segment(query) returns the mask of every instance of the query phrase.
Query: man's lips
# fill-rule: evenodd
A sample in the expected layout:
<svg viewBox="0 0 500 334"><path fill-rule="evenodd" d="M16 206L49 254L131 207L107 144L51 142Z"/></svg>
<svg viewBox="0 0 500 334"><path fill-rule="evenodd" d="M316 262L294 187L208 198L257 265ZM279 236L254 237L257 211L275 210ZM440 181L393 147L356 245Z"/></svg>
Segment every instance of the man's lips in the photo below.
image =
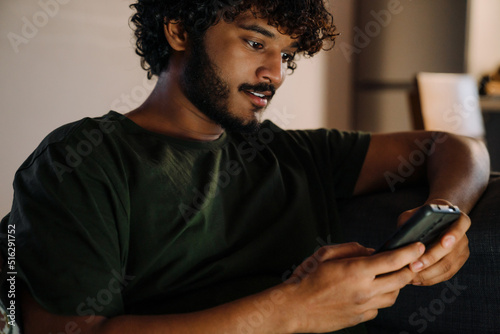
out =
<svg viewBox="0 0 500 334"><path fill-rule="evenodd" d="M261 108L266 107L274 95L276 91L274 85L265 83L260 83L255 85L246 84L242 84L239 88L240 91L246 94L254 105Z"/></svg>
<svg viewBox="0 0 500 334"><path fill-rule="evenodd" d="M261 108L266 107L270 99L272 98L273 94L270 93L272 92L258 92L250 91L244 90L246 91L243 91L250 99L254 105Z"/></svg>

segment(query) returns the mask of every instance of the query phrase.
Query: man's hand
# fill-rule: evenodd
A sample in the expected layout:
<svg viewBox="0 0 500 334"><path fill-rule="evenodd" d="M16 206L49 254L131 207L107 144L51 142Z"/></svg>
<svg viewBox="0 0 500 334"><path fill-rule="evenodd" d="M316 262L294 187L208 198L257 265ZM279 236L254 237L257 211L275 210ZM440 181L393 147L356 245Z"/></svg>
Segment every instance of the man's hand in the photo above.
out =
<svg viewBox="0 0 500 334"><path fill-rule="evenodd" d="M392 306L397 298L400 289L409 284L417 275L409 269L408 265L416 261L426 251L422 243L416 243L399 249L370 256L373 251L355 243L351 243L324 247L302 263L283 286L288 296L287 305L292 314L288 315L295 320L293 332L327 332L353 326L357 324L374 318L378 313L378 309Z"/></svg>
<svg viewBox="0 0 500 334"><path fill-rule="evenodd" d="M470 254L466 232L469 228L471 224L470 218L466 214L462 212L460 217L443 235L439 241L429 247L421 258L411 264L409 269L418 274L411 283L415 285L433 285L448 280L453 277L466 262ZM398 219L398 226L403 225L407 220L418 208L403 212ZM438 204L453 205L445 200L440 199L427 201L426 204Z"/></svg>
<svg viewBox="0 0 500 334"><path fill-rule="evenodd" d="M418 274L412 282L416 285L432 285L451 278L465 263L469 255L468 240L465 234L471 224L468 214L487 186L489 177L490 165L488 152L484 143L478 140L449 133L417 131L413 132L386 134L374 134L355 188L355 195L386 189L396 190L396 186L422 185L427 181L429 188L429 196L426 203L447 204L451 202L459 207L463 213L460 219L444 234L439 243L431 246L421 258L410 265L411 270ZM411 172L401 173L405 161L411 164ZM414 210L402 214L400 221L405 221ZM396 175L397 182L388 182L387 175ZM424 159L416 163L410 163L415 156L420 156Z"/></svg>

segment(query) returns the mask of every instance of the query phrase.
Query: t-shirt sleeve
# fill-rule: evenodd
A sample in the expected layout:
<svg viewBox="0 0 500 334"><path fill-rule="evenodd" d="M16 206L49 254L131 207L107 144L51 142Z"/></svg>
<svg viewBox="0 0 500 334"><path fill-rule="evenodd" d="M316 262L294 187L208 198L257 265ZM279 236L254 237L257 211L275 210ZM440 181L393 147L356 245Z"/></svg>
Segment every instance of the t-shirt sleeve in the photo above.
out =
<svg viewBox="0 0 500 334"><path fill-rule="evenodd" d="M38 149L23 165L16 174L14 182L14 200L8 223L16 226L16 269L19 277L39 304L50 312L58 314L88 316L96 314L110 317L122 313L124 308L122 294L124 286L127 232L122 223L128 221L122 197L112 182L112 177L93 155L99 155L98 148L89 146L85 149L82 141L76 139L72 142L50 144ZM92 148L94 153L87 149Z"/></svg>
<svg viewBox="0 0 500 334"><path fill-rule="evenodd" d="M349 132L333 130L328 130L328 139L333 177L333 182L335 186L337 198L347 198L352 196L357 181L367 153L371 137L370 133L360 132Z"/></svg>

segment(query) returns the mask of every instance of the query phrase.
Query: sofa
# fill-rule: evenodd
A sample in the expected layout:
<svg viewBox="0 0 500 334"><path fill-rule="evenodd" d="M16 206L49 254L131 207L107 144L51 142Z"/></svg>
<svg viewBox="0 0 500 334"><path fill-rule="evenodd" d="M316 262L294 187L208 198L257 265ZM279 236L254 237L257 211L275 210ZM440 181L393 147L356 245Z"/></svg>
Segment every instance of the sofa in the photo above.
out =
<svg viewBox="0 0 500 334"><path fill-rule="evenodd" d="M392 307L380 310L378 316L367 324L369 333L400 334L418 333L437 334L486 334L500 333L500 173L492 173L487 189L470 214L472 225L467 234L469 240L470 256L467 262L451 280L432 286L425 287L409 286L402 289L396 302ZM422 205L428 194L427 188L422 186L402 189L392 192L385 192L357 197L353 199L345 200L340 203L340 214L344 229L344 236L347 241L356 241L366 246L375 248L394 232L398 215L404 211Z"/></svg>
<svg viewBox="0 0 500 334"><path fill-rule="evenodd" d="M471 253L468 261L464 266L451 280L429 287L408 286L402 289L394 306L380 310L378 317L367 323L369 333L380 334L405 334L416 333L439 334L487 334L500 333L500 172L492 175L487 189L470 214L472 225L468 232ZM427 187L414 187L391 192L377 193L342 201L339 206L346 241L356 241L366 246L377 248L395 229L397 217L403 211L419 206L427 197ZM18 334L18 327L8 326L5 307L0 304L0 333Z"/></svg>

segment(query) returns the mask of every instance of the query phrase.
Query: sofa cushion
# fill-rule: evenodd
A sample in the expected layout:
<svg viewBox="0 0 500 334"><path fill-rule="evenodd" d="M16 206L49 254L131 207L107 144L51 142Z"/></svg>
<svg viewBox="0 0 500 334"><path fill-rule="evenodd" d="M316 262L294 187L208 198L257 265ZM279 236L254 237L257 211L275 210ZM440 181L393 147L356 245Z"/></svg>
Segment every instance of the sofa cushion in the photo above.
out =
<svg viewBox="0 0 500 334"><path fill-rule="evenodd" d="M402 289L394 307L380 310L378 317L367 324L371 333L437 333L442 334L469 333L497 333L500 326L500 287L498 280L500 273L500 177L492 177L487 189L470 214L472 225L467 234L469 239L471 254L466 264L451 280L429 287L408 286ZM400 189L396 193L387 192L367 195L340 202L340 213L344 226L346 241L357 241L366 246L377 248L395 230L397 217L402 212L420 205L425 201L428 192L426 187Z"/></svg>

